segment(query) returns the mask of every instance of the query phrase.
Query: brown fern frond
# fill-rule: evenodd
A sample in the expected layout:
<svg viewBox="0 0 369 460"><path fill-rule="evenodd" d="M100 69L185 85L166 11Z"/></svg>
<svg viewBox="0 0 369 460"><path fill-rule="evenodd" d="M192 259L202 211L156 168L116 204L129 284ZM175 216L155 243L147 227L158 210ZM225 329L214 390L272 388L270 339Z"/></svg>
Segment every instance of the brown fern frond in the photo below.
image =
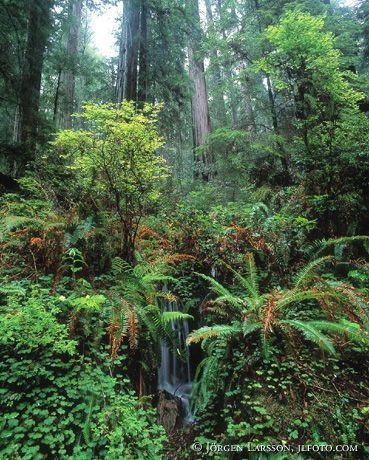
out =
<svg viewBox="0 0 369 460"><path fill-rule="evenodd" d="M329 320L334 320L337 312L337 304L329 300L329 298L317 295L316 299L320 307L325 314Z"/></svg>
<svg viewBox="0 0 369 460"><path fill-rule="evenodd" d="M265 252L269 253L271 252L270 248L265 239L258 235L255 235L251 230L246 228L240 227L236 224L232 223L230 227L236 231L235 239L236 237L236 248L239 248L239 242L243 239L247 241L254 249Z"/></svg>
<svg viewBox="0 0 369 460"><path fill-rule="evenodd" d="M205 314L209 312L212 312L214 303L212 300L206 300L201 304L201 308L202 314Z"/></svg>
<svg viewBox="0 0 369 460"><path fill-rule="evenodd" d="M138 335L137 320L136 315L133 309L129 306L128 310L129 314L128 321L128 337L129 345L131 350L135 349L136 345L137 335Z"/></svg>
<svg viewBox="0 0 369 460"><path fill-rule="evenodd" d="M174 263L185 260L195 260L195 257L191 255L187 254L181 254L177 253L179 254L174 254L164 257L163 261L169 263Z"/></svg>
<svg viewBox="0 0 369 460"><path fill-rule="evenodd" d="M140 240L145 238L146 237L154 237L160 240L161 240L161 238L158 234L158 233L146 226L142 226L138 231L136 237L137 240Z"/></svg>
<svg viewBox="0 0 369 460"><path fill-rule="evenodd" d="M151 305L155 303L155 299L156 293L154 292L146 292L145 294L144 292L144 297L147 304ZM162 295L160 296L163 297L167 298L166 296Z"/></svg>
<svg viewBox="0 0 369 460"><path fill-rule="evenodd" d="M38 248L41 248L44 244L45 243L44 239L37 237L32 237L30 240L30 245L35 246Z"/></svg>
<svg viewBox="0 0 369 460"><path fill-rule="evenodd" d="M116 358L118 350L120 346L124 336L125 335L120 332L121 330L121 325L117 318L115 319L110 321L109 327L108 329L109 333L110 355L111 360L114 360Z"/></svg>
<svg viewBox="0 0 369 460"><path fill-rule="evenodd" d="M275 323L276 318L275 313L275 312L277 305L278 300L281 298L281 294L275 292L268 298L264 306L263 313L263 328L265 336L269 331L272 331L272 324Z"/></svg>
<svg viewBox="0 0 369 460"><path fill-rule="evenodd" d="M177 297L172 293L168 291L164 292L162 292L160 293L160 297L168 301L169 302L175 302L177 299ZM149 302L152 304L155 302Z"/></svg>
<svg viewBox="0 0 369 460"><path fill-rule="evenodd" d="M344 297L347 301L343 303L343 310L350 320L357 323L362 327L368 327L369 323L369 302L367 298L362 294L357 291L354 287L344 283L340 283L337 289Z"/></svg>

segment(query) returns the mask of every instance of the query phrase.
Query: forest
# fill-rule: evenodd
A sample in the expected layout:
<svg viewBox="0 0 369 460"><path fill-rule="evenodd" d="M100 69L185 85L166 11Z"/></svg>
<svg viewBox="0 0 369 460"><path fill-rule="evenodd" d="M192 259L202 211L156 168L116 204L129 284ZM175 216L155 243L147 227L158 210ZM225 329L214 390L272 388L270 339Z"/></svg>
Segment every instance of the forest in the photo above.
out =
<svg viewBox="0 0 369 460"><path fill-rule="evenodd" d="M0 460L71 460L324 459L369 459L369 1L305 0L0 0ZM117 43L112 57L102 53L93 38L98 22ZM108 31L101 18L107 10L118 12Z"/></svg>

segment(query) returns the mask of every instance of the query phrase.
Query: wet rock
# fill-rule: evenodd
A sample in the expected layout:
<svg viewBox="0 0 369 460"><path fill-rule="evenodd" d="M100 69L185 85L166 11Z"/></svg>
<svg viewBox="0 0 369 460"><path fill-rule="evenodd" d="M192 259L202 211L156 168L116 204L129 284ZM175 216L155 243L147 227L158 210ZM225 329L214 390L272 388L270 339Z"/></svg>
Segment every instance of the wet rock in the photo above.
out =
<svg viewBox="0 0 369 460"><path fill-rule="evenodd" d="M181 427L184 414L184 410L183 406L182 401L179 397L173 395L165 390L159 390L159 397L157 406L158 422L160 424L163 426L168 434Z"/></svg>

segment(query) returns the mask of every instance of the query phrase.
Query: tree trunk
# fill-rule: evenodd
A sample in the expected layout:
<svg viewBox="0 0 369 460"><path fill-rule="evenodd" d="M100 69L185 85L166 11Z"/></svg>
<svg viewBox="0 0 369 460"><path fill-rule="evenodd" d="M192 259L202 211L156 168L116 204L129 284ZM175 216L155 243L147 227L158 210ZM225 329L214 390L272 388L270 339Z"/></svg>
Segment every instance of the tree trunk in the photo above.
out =
<svg viewBox="0 0 369 460"><path fill-rule="evenodd" d="M64 39L65 59L64 68L61 68L59 84L57 90L57 94L55 98L57 102L56 106L55 119L57 127L63 129L72 129L72 114L75 110L75 79L77 71L76 66L79 43L79 39L81 26L82 10L83 0L70 0L68 6L68 20L66 34Z"/></svg>
<svg viewBox="0 0 369 460"><path fill-rule="evenodd" d="M212 170L212 159L204 151L199 155L197 149L204 145L210 132L210 121L207 91L204 72L204 64L202 60L197 57L198 50L201 38L201 30L198 0L187 0L187 6L190 20L189 43L188 49L189 71L189 76L193 86L191 103L192 117L193 139L195 170L195 178L201 177L205 181L209 181L215 173Z"/></svg>
<svg viewBox="0 0 369 460"><path fill-rule="evenodd" d="M139 64L138 87L138 103L142 105L147 101L148 75L147 56L147 41L148 37L147 18L147 7L145 3L145 0L141 0L140 23L140 34L139 57Z"/></svg>
<svg viewBox="0 0 369 460"><path fill-rule="evenodd" d="M223 91L218 91L224 80L222 73L222 69L219 63L219 59L220 59L218 50L214 47L211 50L210 58L211 76L214 89L214 104L215 110L220 127L227 126L228 124L227 113L225 101ZM205 0L206 12L206 16L209 30L214 30L214 18L212 8L213 0Z"/></svg>
<svg viewBox="0 0 369 460"><path fill-rule="evenodd" d="M33 159L35 155L39 124L39 108L41 81L41 77L45 50L51 26L50 11L52 4L52 0L30 0L29 4L27 41L24 57L20 87L18 108L15 122L14 137L14 142L22 145L23 153L22 157L17 161L15 175L20 175L27 162Z"/></svg>
<svg viewBox="0 0 369 460"><path fill-rule="evenodd" d="M123 99L137 101L138 79L138 71L140 44L140 29L142 0L123 0L123 18L121 35L116 90L116 99L119 104Z"/></svg>
<svg viewBox="0 0 369 460"><path fill-rule="evenodd" d="M273 130L277 137L277 144L280 150L281 154L280 158L283 171L284 175L284 185L289 185L291 182L291 178L287 158L287 154L282 144L279 139L280 131L277 114L275 103L275 99L271 81L269 76L266 76L269 104L271 113Z"/></svg>

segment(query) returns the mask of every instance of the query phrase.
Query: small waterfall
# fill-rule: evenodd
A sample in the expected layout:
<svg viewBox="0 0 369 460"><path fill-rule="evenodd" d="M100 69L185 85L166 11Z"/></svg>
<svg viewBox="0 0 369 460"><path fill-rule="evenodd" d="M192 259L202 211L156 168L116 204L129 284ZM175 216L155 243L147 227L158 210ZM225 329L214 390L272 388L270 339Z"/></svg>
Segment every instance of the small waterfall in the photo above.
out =
<svg viewBox="0 0 369 460"><path fill-rule="evenodd" d="M189 333L189 325L187 320L171 321L171 327L177 337L178 344L178 348L176 353L171 350L166 343L162 341L161 346L161 365L158 371L158 389L162 389L175 396L179 397L182 401L186 414L183 421L187 424L193 422L189 408L189 401L192 387L190 361L188 352L186 360L180 357L181 350L187 350L186 339ZM178 301L173 301L163 300L163 311L179 311ZM163 286L163 291L167 291L167 286Z"/></svg>

